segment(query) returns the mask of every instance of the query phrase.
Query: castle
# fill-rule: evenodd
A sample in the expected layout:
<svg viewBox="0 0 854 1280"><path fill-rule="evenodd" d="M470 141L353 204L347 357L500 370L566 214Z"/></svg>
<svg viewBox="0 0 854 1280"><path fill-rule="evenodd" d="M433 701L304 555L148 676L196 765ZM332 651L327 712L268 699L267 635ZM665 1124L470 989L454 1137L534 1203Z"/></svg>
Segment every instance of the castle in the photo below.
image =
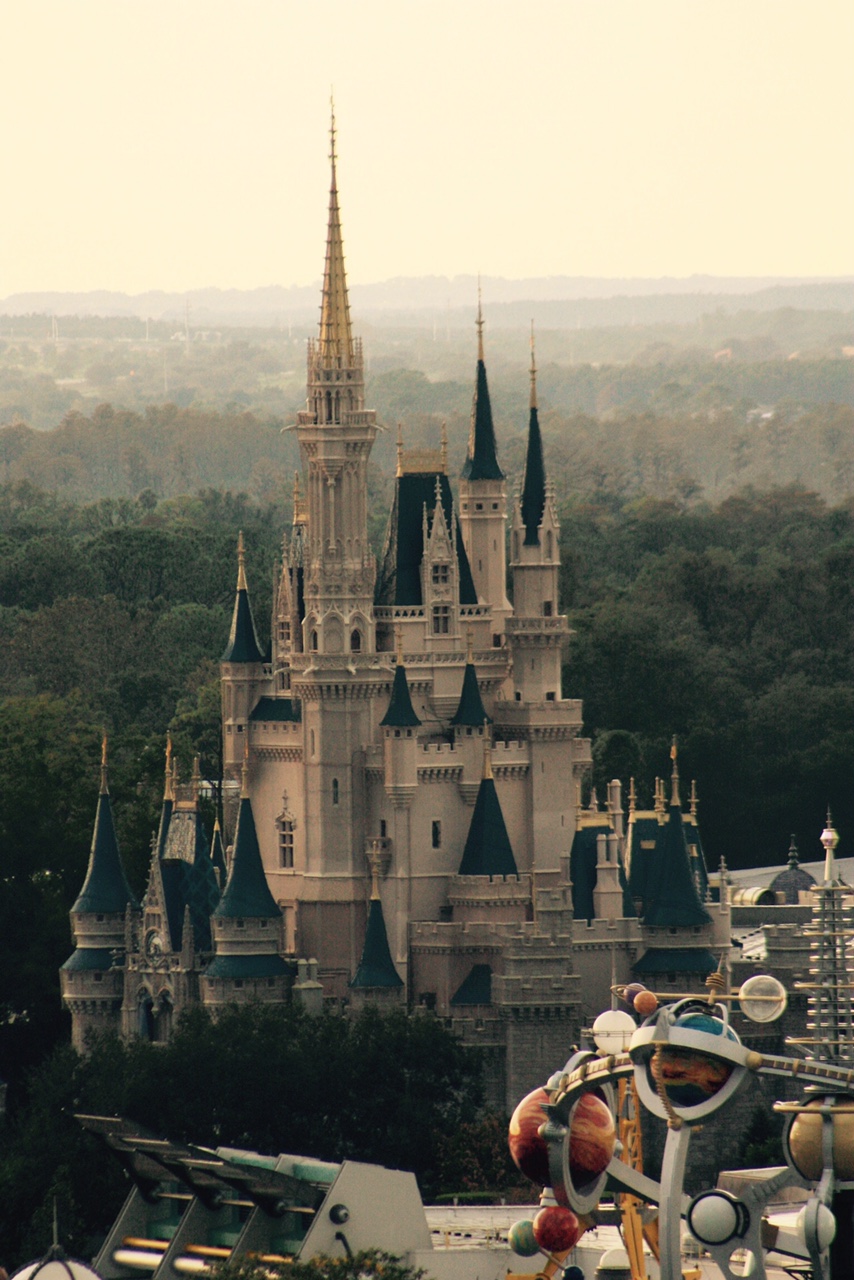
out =
<svg viewBox="0 0 854 1280"><path fill-rule="evenodd" d="M218 829L209 843L199 816L199 778L180 788L168 757L163 810L144 900L137 905L123 875L112 821L105 759L88 873L71 915L76 948L60 974L78 1048L97 1029L166 1039L174 1014L198 1001L211 1008L236 1000L372 1003L432 1010L485 1054L490 1100L508 1107L563 1060L585 1022L609 1004L611 984L645 972L676 991L701 982L730 944L729 900L710 904L694 805L683 813L675 755L669 803L658 785L653 809L639 811L631 794L626 816L618 783L611 784L605 809L579 807L581 784L592 763L579 702L562 697L561 666L569 628L558 606L559 523L542 451L533 346L524 484L510 498L498 455L487 380L481 309L470 438L455 500L445 450L407 450L399 435L395 489L384 552L377 566L367 538L367 467L378 424L366 401L362 347L351 328L338 198L333 126L332 171L319 335L308 346L306 407L294 423L305 474L275 591L269 651L258 642L240 543L234 619L222 661L222 722L225 774L239 800L230 860ZM507 596L508 523L512 604Z"/></svg>

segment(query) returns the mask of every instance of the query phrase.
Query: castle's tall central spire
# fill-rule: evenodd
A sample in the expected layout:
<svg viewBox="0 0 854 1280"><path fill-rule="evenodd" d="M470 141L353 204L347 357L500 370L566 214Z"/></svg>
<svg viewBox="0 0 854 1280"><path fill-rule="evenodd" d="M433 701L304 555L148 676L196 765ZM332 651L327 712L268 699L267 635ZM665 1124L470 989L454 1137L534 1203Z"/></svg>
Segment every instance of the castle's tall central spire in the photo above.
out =
<svg viewBox="0 0 854 1280"><path fill-rule="evenodd" d="M321 362L332 367L351 367L354 362L354 350L350 319L336 174L336 135L334 105L331 111L330 140L331 181L330 187L326 255L325 260L318 353Z"/></svg>

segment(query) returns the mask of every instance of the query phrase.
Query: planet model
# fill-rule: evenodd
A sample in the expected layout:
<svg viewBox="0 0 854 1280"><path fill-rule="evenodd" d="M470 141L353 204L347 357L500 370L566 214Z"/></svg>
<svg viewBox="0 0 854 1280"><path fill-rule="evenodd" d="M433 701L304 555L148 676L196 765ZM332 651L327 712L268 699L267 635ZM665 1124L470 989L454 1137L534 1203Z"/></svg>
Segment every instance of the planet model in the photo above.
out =
<svg viewBox="0 0 854 1280"><path fill-rule="evenodd" d="M820 1109L823 1105L823 1099L817 1098L806 1104L806 1109L795 1116L788 1134L788 1145L792 1160L798 1172L811 1181L820 1179L823 1173L822 1130L823 1123ZM842 1180L854 1180L854 1112L841 1111L833 1116L833 1168L835 1176ZM841 1096L839 1103L850 1106L853 1099Z"/></svg>
<svg viewBox="0 0 854 1280"><path fill-rule="evenodd" d="M633 1007L635 1000L640 993L647 989L643 984L635 982L626 986L623 993L623 997L626 1003Z"/></svg>
<svg viewBox="0 0 854 1280"><path fill-rule="evenodd" d="M540 1247L534 1235L532 1220L525 1219L517 1221L509 1228L507 1237L509 1246L513 1252L522 1257L532 1257L540 1251Z"/></svg>
<svg viewBox="0 0 854 1280"><path fill-rule="evenodd" d="M508 1133L508 1143L511 1156L518 1169L533 1182L541 1187L552 1185L549 1164L548 1145L538 1132L547 1118L542 1107L550 1101L550 1094L541 1086L527 1095L520 1101L511 1116Z"/></svg>
<svg viewBox="0 0 854 1280"><path fill-rule="evenodd" d="M616 1141L615 1123L611 1111L602 1099L591 1093L585 1093L573 1109L570 1122L569 1143L569 1164L570 1174L575 1185L581 1186L597 1178L606 1168L614 1153Z"/></svg>
<svg viewBox="0 0 854 1280"><path fill-rule="evenodd" d="M661 1048L660 1057L652 1060L652 1071L660 1077L669 1100L676 1106L689 1107L699 1105L715 1095L727 1083L733 1068L731 1063L698 1051L668 1045Z"/></svg>
<svg viewBox="0 0 854 1280"><path fill-rule="evenodd" d="M658 1007L658 999L654 993L645 989L637 993L632 1003L634 1008L637 1013L644 1017L650 1016Z"/></svg>
<svg viewBox="0 0 854 1280"><path fill-rule="evenodd" d="M577 1217L571 1210L558 1206L548 1206L541 1209L533 1220L533 1234L541 1250L547 1253L562 1253L572 1249L582 1234L582 1229Z"/></svg>

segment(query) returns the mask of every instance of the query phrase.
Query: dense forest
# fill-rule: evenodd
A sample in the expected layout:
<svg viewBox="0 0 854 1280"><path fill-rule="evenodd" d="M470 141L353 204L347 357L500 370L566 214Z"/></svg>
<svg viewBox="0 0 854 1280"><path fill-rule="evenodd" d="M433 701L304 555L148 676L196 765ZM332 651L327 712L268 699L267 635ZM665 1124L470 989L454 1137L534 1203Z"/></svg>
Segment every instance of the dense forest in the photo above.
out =
<svg viewBox="0 0 854 1280"><path fill-rule="evenodd" d="M161 333L146 379L134 384L138 336L86 334L65 348L38 335L10 336L3 321L0 360L0 541L0 836L4 853L0 900L0 1069L9 1082L13 1124L29 1125L38 1066L67 1035L56 972L70 950L67 912L83 880L95 807L101 733L109 735L110 778L121 848L133 887L142 890L160 802L165 734L171 728L184 777L198 751L206 778L219 776L218 658L226 640L233 601L238 530L243 529L256 622L266 640L274 570L288 524L297 447L287 427L300 398L302 338L270 333L219 342L175 342ZM667 349L638 333L632 358L598 366L559 359L567 341L592 341L589 335L544 335L539 343L541 423L562 522L562 600L573 630L564 673L564 693L582 699L595 762L591 784L634 777L644 803L677 735L683 776L697 778L706 858L736 866L782 863L793 831L805 857L814 853L828 803L845 844L854 829L854 362L826 343L808 358L788 360L747 334L721 361L671 340ZM447 422L452 475L459 473L468 432L472 355L421 336L387 339L371 367L369 395L383 422L371 470L371 537L379 554L391 492L397 421L409 446L434 440ZM527 417L525 352L489 365L493 405L510 491L521 481ZM0 1187L24 1167L0 1161ZM163 397L165 379L188 394ZM619 347L629 330L599 338ZM508 350L512 336L495 335L495 349ZM822 325L798 321L814 337Z"/></svg>

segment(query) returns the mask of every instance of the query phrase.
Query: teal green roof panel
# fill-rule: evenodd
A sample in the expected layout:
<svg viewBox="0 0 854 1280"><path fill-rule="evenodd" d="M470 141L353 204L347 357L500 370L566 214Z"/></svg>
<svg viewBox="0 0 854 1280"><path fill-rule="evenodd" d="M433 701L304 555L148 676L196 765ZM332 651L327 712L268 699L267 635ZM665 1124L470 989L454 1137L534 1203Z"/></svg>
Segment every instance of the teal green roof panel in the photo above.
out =
<svg viewBox="0 0 854 1280"><path fill-rule="evenodd" d="M423 511L426 505L429 529L431 528L436 504L436 485L438 480L442 506L448 529L452 529L452 521L456 522L456 543L460 604L476 605L478 600L459 524L455 519L450 484L446 473L418 472L397 477L383 556L376 583L375 604L390 606L422 606L421 566L424 553Z"/></svg>
<svg viewBox="0 0 854 1280"><path fill-rule="evenodd" d="M254 722L286 722L299 723L302 719L301 699L264 696L260 698L251 713L249 719Z"/></svg>
<svg viewBox="0 0 854 1280"><path fill-rule="evenodd" d="M231 628L228 643L220 661L232 663L263 663L264 659L257 637L247 589L242 588L237 591Z"/></svg>
<svg viewBox="0 0 854 1280"><path fill-rule="evenodd" d="M530 415L525 470L521 499L521 515L525 530L524 545L539 545L539 528L541 524L545 507L546 493L546 482L541 431L538 420L538 411L536 406L531 406Z"/></svg>
<svg viewBox="0 0 854 1280"><path fill-rule="evenodd" d="M113 959L113 954L110 949L92 948L77 948L61 967L63 971L69 972L94 971L108 971L112 967Z"/></svg>
<svg viewBox="0 0 854 1280"><path fill-rule="evenodd" d="M358 969L349 984L350 988L397 988L403 985L395 967L391 956L381 903L379 899L373 898L370 903L364 946Z"/></svg>
<svg viewBox="0 0 854 1280"><path fill-rule="evenodd" d="M280 977L289 973L292 967L278 954L250 954L248 955L217 955L204 971L206 977L217 979L238 980L249 980Z"/></svg>
<svg viewBox="0 0 854 1280"><path fill-rule="evenodd" d="M476 1005L490 1005L492 1001L492 970L490 965L482 963L473 965L469 973L450 1000L450 1005L454 1007Z"/></svg>
<svg viewBox="0 0 854 1280"><path fill-rule="evenodd" d="M646 894L643 920L646 927L686 928L708 924L710 917L701 902L698 894L685 835L682 812L677 805L671 805L667 822L661 827L646 883Z"/></svg>
<svg viewBox="0 0 854 1280"><path fill-rule="evenodd" d="M687 948L681 949L675 948L650 948L632 965L635 974L658 974L666 972L706 975L717 970L719 961L711 952L704 948Z"/></svg>
<svg viewBox="0 0 854 1280"><path fill-rule="evenodd" d="M460 727L483 727L485 723L492 724L492 718L488 716L483 704L473 663L467 662L464 673L459 704L455 713L450 722L451 726Z"/></svg>
<svg viewBox="0 0 854 1280"><path fill-rule="evenodd" d="M461 475L463 479L472 481L485 480L501 480L505 477L497 461L496 443L485 364L482 359L478 359L472 414L472 438Z"/></svg>
<svg viewBox="0 0 854 1280"><path fill-rule="evenodd" d="M215 917L280 918L281 912L269 888L263 866L251 804L248 796L242 796L240 803L230 875L224 892L214 912Z"/></svg>
<svg viewBox="0 0 854 1280"><path fill-rule="evenodd" d="M136 908L138 904L128 884L121 862L109 795L103 791L98 798L94 828L86 877L82 888L72 908L72 914L124 914L128 905Z"/></svg>
<svg viewBox="0 0 854 1280"><path fill-rule="evenodd" d="M459 875L498 876L518 876L518 871L503 816L493 778L489 776L481 781L459 870Z"/></svg>
<svg viewBox="0 0 854 1280"><path fill-rule="evenodd" d="M391 696L388 708L380 723L380 727L412 728L420 726L421 722L413 708L404 666L399 663L396 667Z"/></svg>

